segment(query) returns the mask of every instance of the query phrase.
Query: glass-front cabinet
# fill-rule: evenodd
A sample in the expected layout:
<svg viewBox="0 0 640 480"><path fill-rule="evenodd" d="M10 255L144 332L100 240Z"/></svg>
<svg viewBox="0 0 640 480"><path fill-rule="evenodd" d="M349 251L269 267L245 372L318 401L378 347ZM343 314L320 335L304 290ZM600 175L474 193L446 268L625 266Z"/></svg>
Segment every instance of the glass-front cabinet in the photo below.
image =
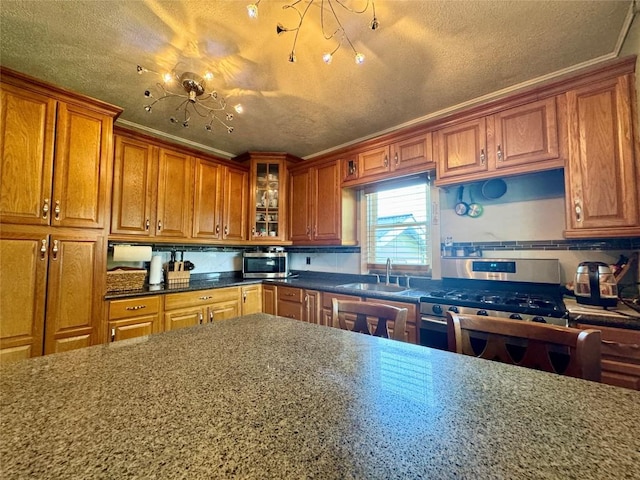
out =
<svg viewBox="0 0 640 480"><path fill-rule="evenodd" d="M251 194L249 213L249 229L250 241L269 244L276 244L286 242L288 227L287 211L288 165L301 160L299 158L283 153L259 152L249 152L236 158L242 162L251 161L250 176Z"/></svg>

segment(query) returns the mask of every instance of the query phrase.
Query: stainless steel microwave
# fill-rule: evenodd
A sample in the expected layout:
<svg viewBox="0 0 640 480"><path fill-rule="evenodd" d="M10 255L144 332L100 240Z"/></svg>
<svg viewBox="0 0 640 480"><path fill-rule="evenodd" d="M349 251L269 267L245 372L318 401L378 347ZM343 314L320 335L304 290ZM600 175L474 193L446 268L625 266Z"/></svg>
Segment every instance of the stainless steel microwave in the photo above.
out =
<svg viewBox="0 0 640 480"><path fill-rule="evenodd" d="M288 276L288 256L286 252L245 252L243 255L243 278L283 278Z"/></svg>

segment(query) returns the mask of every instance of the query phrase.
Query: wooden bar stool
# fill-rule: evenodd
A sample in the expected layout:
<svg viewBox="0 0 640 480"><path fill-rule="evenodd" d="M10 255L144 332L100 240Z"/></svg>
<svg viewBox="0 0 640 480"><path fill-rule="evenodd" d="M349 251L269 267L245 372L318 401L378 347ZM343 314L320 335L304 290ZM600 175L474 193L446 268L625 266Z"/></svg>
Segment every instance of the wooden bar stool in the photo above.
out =
<svg viewBox="0 0 640 480"><path fill-rule="evenodd" d="M593 329L583 330L540 323L485 316L456 314L452 312L447 312L449 350L455 352L482 358L595 381L601 381L601 332Z"/></svg>
<svg viewBox="0 0 640 480"><path fill-rule="evenodd" d="M387 338L403 341L407 341L406 326L408 309L378 303L354 301L340 300L332 298L332 318L333 326L346 330ZM368 319L375 318L376 322L374 331L371 332ZM392 331L392 337L389 336L388 322L393 322ZM353 322L353 328L349 328L349 324ZM352 320L355 314L355 321Z"/></svg>

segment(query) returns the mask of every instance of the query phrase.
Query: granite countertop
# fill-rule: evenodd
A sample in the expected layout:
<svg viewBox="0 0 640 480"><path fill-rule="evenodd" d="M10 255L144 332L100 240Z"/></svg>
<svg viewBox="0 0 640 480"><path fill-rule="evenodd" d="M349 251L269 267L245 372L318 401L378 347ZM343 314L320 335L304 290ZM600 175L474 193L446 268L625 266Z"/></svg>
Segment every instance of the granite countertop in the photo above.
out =
<svg viewBox="0 0 640 480"><path fill-rule="evenodd" d="M587 306L578 304L575 297L565 297L563 300L569 313L569 319L570 323L577 323L629 329L640 330L640 312L638 312L620 302L616 308L607 308Z"/></svg>
<svg viewBox="0 0 640 480"><path fill-rule="evenodd" d="M381 479L430 478L485 479L608 479L637 478L640 467L640 392L267 315L257 314L0 366L0 475L3 479L42 478L69 479L176 478Z"/></svg>

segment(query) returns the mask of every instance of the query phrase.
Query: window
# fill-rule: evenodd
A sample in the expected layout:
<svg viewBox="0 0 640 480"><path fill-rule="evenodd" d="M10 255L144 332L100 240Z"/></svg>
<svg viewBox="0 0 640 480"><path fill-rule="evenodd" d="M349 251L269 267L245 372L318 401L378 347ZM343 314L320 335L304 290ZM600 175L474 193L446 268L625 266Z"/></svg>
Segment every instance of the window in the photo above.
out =
<svg viewBox="0 0 640 480"><path fill-rule="evenodd" d="M365 191L367 228L367 263L370 270L384 265L389 257L397 270L427 270L431 263L430 216L429 205L430 205L429 184L425 178L399 183L370 191Z"/></svg>

